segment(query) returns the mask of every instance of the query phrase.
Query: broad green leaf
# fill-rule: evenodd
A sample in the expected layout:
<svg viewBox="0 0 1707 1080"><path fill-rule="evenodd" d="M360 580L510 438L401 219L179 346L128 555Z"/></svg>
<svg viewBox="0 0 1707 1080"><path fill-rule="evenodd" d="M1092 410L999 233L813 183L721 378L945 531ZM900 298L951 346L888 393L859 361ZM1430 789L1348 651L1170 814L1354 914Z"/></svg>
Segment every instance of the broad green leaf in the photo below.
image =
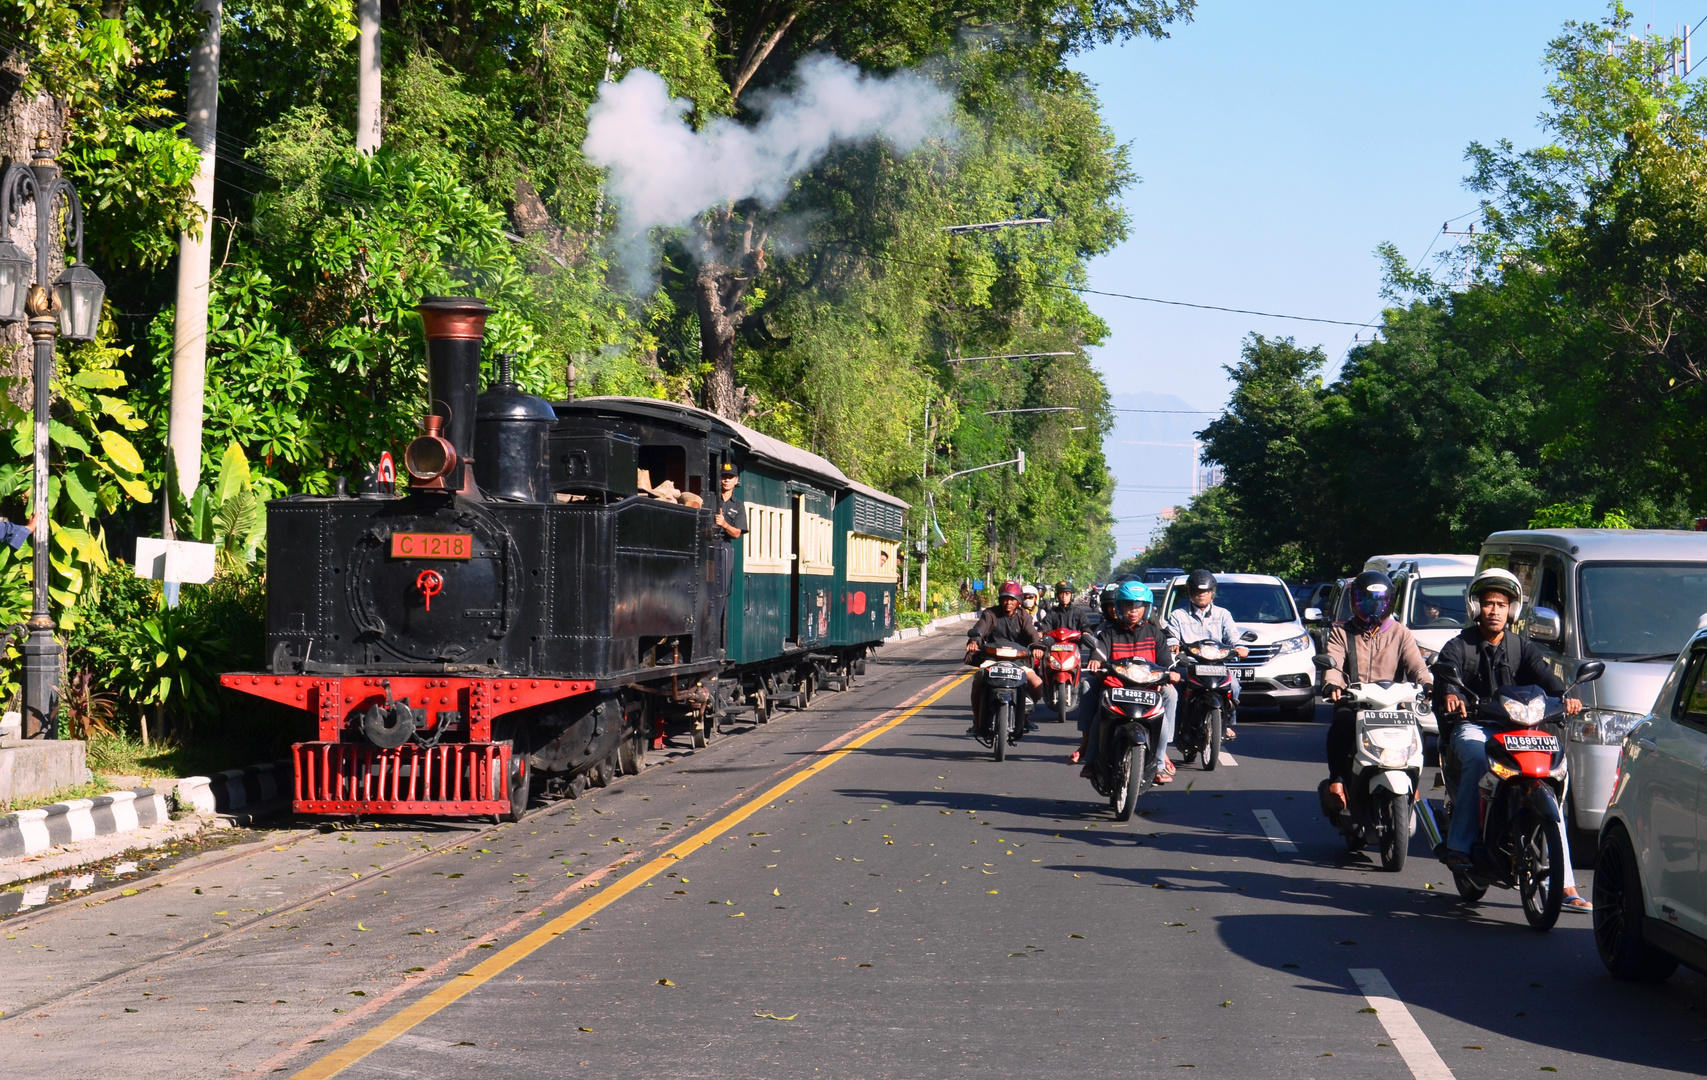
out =
<svg viewBox="0 0 1707 1080"><path fill-rule="evenodd" d="M133 474L142 473L144 466L141 457L129 440L117 432L104 428L98 435L108 458L120 468Z"/></svg>
<svg viewBox="0 0 1707 1080"><path fill-rule="evenodd" d="M241 491L246 491L250 486L250 471L248 461L240 445L234 440L222 456L215 492L216 502L223 504Z"/></svg>
<svg viewBox="0 0 1707 1080"><path fill-rule="evenodd" d="M96 493L88 486L80 469L67 470L63 475L66 494L79 511L87 518L94 518L100 513Z"/></svg>
<svg viewBox="0 0 1707 1080"><path fill-rule="evenodd" d="M49 436L52 443L64 449L73 449L88 455L92 450L91 445L81 434L58 420L49 419ZM138 469L140 469L140 458L138 458Z"/></svg>
<svg viewBox="0 0 1707 1080"><path fill-rule="evenodd" d="M74 385L91 389L118 389L127 386L127 380L123 370L116 369L86 369L77 373L72 379Z"/></svg>

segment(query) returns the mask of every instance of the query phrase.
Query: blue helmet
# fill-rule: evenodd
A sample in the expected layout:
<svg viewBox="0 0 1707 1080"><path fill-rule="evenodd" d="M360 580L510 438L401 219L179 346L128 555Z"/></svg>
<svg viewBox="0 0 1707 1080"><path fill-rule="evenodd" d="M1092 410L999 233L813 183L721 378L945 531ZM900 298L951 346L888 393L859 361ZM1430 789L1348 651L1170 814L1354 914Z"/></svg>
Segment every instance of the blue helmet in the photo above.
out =
<svg viewBox="0 0 1707 1080"><path fill-rule="evenodd" d="M1119 587L1117 598L1119 603L1138 603L1154 605L1154 598L1152 590L1144 583L1134 580L1123 582Z"/></svg>

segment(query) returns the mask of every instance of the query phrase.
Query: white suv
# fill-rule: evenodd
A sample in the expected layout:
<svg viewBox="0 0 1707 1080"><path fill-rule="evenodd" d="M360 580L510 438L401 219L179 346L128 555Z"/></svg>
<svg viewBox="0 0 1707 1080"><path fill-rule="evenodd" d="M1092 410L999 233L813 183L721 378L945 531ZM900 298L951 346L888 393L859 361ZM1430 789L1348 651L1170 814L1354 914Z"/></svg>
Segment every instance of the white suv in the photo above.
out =
<svg viewBox="0 0 1707 1080"><path fill-rule="evenodd" d="M1623 741L1611 798L1602 826L1594 881L1595 939L1602 961L1615 977L1650 982L1666 979L1681 962L1707 972L1707 876L1702 872L1700 844L1707 835L1707 646L1707 630L1698 630L1674 663L1653 706Z"/></svg>
<svg viewBox="0 0 1707 1080"><path fill-rule="evenodd" d="M1241 633L1241 643L1250 651L1246 660L1228 660L1240 683L1241 707L1278 706L1288 720L1310 720L1314 717L1315 693L1314 642L1306 632L1288 587L1277 576L1248 574L1217 574L1216 604L1227 609ZM1183 575L1169 582L1160 610L1164 615L1189 604Z"/></svg>

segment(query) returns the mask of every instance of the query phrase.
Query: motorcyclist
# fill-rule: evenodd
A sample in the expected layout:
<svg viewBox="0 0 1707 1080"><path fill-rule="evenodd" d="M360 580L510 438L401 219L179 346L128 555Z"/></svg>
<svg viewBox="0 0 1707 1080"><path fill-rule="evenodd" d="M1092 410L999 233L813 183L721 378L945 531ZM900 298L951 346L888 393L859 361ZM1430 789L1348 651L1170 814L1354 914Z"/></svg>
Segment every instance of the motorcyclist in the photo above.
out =
<svg viewBox="0 0 1707 1080"><path fill-rule="evenodd" d="M1322 810L1330 819L1346 806L1345 781L1350 777L1356 749L1356 721L1353 709L1339 705L1349 682L1407 681L1427 685L1433 682L1412 632L1390 616L1397 592L1389 576L1379 571L1364 571L1350 585L1351 620L1331 625L1324 650L1336 666L1324 673L1324 694L1336 704L1325 747L1329 776L1321 791Z"/></svg>
<svg viewBox="0 0 1707 1080"><path fill-rule="evenodd" d="M1493 697L1503 685L1536 685L1550 696L1560 697L1567 688L1547 664L1543 650L1526 639L1507 633L1510 624L1522 611L1524 598L1521 580L1504 568L1490 567L1475 576L1465 594L1470 625L1443 646L1437 662L1452 667L1463 685L1484 701ZM1459 778L1447 844L1446 864L1455 870L1472 867L1471 848L1478 835L1478 784L1488 768L1487 733L1467 712L1467 701L1436 681L1434 692L1436 713L1446 723L1457 717L1444 741L1459 762ZM1577 892L1570 854L1568 830L1560 829L1565 880L1563 909L1591 913L1593 905ZM1566 698L1563 705L1567 716L1581 713L1582 703L1574 698Z"/></svg>
<svg viewBox="0 0 1707 1080"><path fill-rule="evenodd" d="M1100 625L1112 625L1118 621L1117 607L1119 584L1111 583L1101 589L1097 596L1101 619Z"/></svg>
<svg viewBox="0 0 1707 1080"><path fill-rule="evenodd" d="M1023 591L1019 582L1010 580L1003 583L998 593L998 604L982 611L968 635L966 650L969 657L987 644L1002 641L1031 646L1031 667L1026 669L1027 688L1032 700L1038 700L1041 695L1042 681L1036 670L1043 660L1043 638L1030 614L1022 609ZM971 683L971 699L975 726L968 733L975 733L983 728L984 673L980 667Z"/></svg>
<svg viewBox="0 0 1707 1080"><path fill-rule="evenodd" d="M1090 629L1088 608L1073 603L1073 588L1067 581L1056 582L1054 589L1057 601L1056 605L1044 618L1042 629L1045 633L1057 629L1065 629L1088 633Z"/></svg>
<svg viewBox="0 0 1707 1080"><path fill-rule="evenodd" d="M1229 612L1214 603L1217 585L1214 575L1207 570L1197 569L1188 576L1185 586L1188 603L1177 608L1168 615L1168 627L1180 645L1208 640L1231 649L1239 659L1248 656L1248 649L1238 643L1239 632ZM1240 697L1240 682L1235 678L1230 685L1234 709L1225 719L1223 741L1234 741L1237 707Z"/></svg>
<svg viewBox="0 0 1707 1080"><path fill-rule="evenodd" d="M1043 614L1039 609L1040 592L1036 586L1027 584L1022 587L1022 608L1032 617L1034 622L1038 621Z"/></svg>
<svg viewBox="0 0 1707 1080"><path fill-rule="evenodd" d="M1153 593L1147 585L1134 580L1116 586L1117 616L1099 627L1097 640L1104 655L1116 664L1136 659L1148 661L1164 668L1172 668L1173 656L1164 632L1147 618L1154 604ZM1081 701L1077 723L1082 743L1069 760L1083 762L1081 777L1089 777L1092 773L1100 741L1096 728L1101 719L1100 701L1103 679L1094 677ZM1157 783L1171 783L1175 769L1165 754L1173 735L1178 693L1172 684L1179 682L1180 674L1170 669L1167 673L1168 684L1162 687L1164 710ZM1086 670L1093 673L1102 670L1102 660L1093 653Z"/></svg>

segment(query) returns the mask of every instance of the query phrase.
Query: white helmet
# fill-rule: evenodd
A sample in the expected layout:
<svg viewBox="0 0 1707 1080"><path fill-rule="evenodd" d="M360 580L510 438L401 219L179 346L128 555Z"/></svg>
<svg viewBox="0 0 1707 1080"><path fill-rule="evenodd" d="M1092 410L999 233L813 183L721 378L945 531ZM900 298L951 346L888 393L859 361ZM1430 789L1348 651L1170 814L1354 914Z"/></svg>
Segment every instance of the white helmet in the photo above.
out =
<svg viewBox="0 0 1707 1080"><path fill-rule="evenodd" d="M1479 609L1479 596L1488 591L1498 591L1506 593L1510 598L1514 620L1522 609L1525 600L1521 581L1508 570L1497 567L1490 567L1483 570L1474 577L1466 591L1466 608L1473 611Z"/></svg>
<svg viewBox="0 0 1707 1080"><path fill-rule="evenodd" d="M1022 596L1035 597L1039 595L1039 590L1035 585L1024 585L1022 592Z"/></svg>

